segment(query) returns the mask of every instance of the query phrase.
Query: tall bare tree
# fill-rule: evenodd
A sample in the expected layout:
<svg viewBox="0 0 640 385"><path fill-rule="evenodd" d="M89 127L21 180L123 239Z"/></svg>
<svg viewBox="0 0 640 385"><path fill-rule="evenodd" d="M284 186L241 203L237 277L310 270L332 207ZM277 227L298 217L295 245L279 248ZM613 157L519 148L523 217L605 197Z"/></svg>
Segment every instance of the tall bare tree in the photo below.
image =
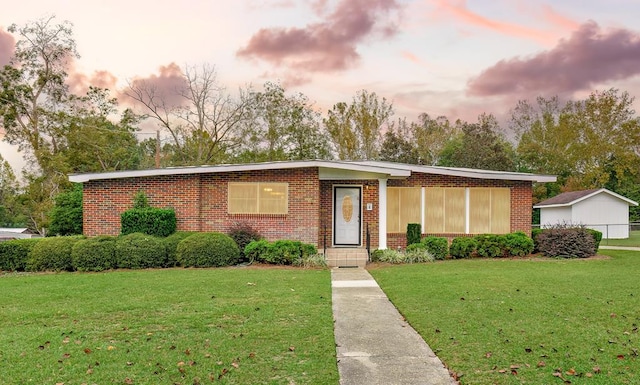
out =
<svg viewBox="0 0 640 385"><path fill-rule="evenodd" d="M172 140L171 146L165 147L173 149L174 157L172 164L179 165L195 165L220 162L226 160L228 152L237 148L242 140L240 129L244 121L249 118L250 99L246 90L240 89L237 97L231 96L217 80L215 68L205 64L200 67L190 66L185 69L175 89L161 90L154 82L137 80L130 82L126 94L141 105L145 109L146 116L156 121L170 136Z"/></svg>

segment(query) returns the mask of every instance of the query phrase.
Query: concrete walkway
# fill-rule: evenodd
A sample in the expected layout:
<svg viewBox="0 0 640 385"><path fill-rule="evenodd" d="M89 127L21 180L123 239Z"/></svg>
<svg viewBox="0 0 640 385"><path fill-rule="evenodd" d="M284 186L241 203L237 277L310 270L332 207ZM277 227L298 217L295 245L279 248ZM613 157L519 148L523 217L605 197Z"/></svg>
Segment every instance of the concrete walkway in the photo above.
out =
<svg viewBox="0 0 640 385"><path fill-rule="evenodd" d="M332 286L333 312L338 364L341 385L419 385L449 385L456 384L440 360L411 326L406 323L368 272L361 268L333 268L332 273Z"/></svg>
<svg viewBox="0 0 640 385"><path fill-rule="evenodd" d="M618 250L636 251L640 251L640 247L620 246L615 246L601 245L600 244L599 249Z"/></svg>

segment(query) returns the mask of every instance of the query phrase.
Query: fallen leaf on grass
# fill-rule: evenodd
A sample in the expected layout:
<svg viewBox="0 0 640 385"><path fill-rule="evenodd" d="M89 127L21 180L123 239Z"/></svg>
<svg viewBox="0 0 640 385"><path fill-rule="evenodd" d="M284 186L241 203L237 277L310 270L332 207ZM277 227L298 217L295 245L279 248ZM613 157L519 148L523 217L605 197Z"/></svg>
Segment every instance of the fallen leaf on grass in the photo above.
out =
<svg viewBox="0 0 640 385"><path fill-rule="evenodd" d="M294 346L290 346L289 349L289 351L293 352L294 350L295 352L295 347Z"/></svg>
<svg viewBox="0 0 640 385"><path fill-rule="evenodd" d="M247 285L250 286L256 286L256 283L248 282Z"/></svg>
<svg viewBox="0 0 640 385"><path fill-rule="evenodd" d="M129 378L125 378L124 383L125 384L130 385L134 384L133 380Z"/></svg>
<svg viewBox="0 0 640 385"><path fill-rule="evenodd" d="M539 361L541 362L538 362L537 367L545 367L546 365L547 364L543 361Z"/></svg>
<svg viewBox="0 0 640 385"><path fill-rule="evenodd" d="M85 348L84 351L85 354L91 354L92 352L93 351L89 348Z"/></svg>
<svg viewBox="0 0 640 385"><path fill-rule="evenodd" d="M595 372L594 373L598 374L601 373L601 368L598 366L596 366L591 369Z"/></svg>
<svg viewBox="0 0 640 385"><path fill-rule="evenodd" d="M251 352L249 355L249 358L255 358L256 354L255 352Z"/></svg>
<svg viewBox="0 0 640 385"><path fill-rule="evenodd" d="M486 354L485 352L485 357L488 358L489 358L493 355L492 354L491 352L487 352Z"/></svg>
<svg viewBox="0 0 640 385"><path fill-rule="evenodd" d="M239 364L235 362L231 362L233 363L231 364L234 368L238 369L236 368L239 368Z"/></svg>
<svg viewBox="0 0 640 385"><path fill-rule="evenodd" d="M110 344L107 348L108 351L111 351L116 349L116 347L111 345Z"/></svg>

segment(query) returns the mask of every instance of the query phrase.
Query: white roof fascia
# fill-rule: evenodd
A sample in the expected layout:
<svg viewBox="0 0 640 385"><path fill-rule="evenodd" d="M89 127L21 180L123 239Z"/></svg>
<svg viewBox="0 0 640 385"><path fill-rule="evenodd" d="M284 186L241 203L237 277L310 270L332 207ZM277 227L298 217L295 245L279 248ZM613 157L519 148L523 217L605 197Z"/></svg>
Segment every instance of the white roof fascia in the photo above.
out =
<svg viewBox="0 0 640 385"><path fill-rule="evenodd" d="M480 179L515 180L521 181L544 182L554 182L558 179L553 175L547 175L511 172L462 168L455 168L435 166L429 166L405 164L399 164L375 161L367 161L363 162L357 162L367 164L378 165L386 167L396 167L410 170L414 172L442 175L465 177Z"/></svg>
<svg viewBox="0 0 640 385"><path fill-rule="evenodd" d="M169 168L98 173L73 174L68 177L71 182L81 183L93 180L118 179L126 178L145 177L176 175L188 175L210 173L269 170L276 169L308 168L313 167L344 170L349 171L356 171L387 175L390 177L406 177L410 176L410 171L377 165L354 164L349 162L327 161L317 161L294 161L270 162L247 164L230 164L210 166L198 166Z"/></svg>

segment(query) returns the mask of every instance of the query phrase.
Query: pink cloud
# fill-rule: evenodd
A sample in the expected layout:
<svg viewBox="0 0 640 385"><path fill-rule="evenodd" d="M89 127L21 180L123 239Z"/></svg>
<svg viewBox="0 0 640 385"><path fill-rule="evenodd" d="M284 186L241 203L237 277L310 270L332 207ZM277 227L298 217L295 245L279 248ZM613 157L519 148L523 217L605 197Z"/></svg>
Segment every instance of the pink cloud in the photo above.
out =
<svg viewBox="0 0 640 385"><path fill-rule="evenodd" d="M565 16L557 12L549 5L544 5L542 11L544 19L545 19L551 23L560 27L563 29L572 31L577 29L580 27L580 23Z"/></svg>
<svg viewBox="0 0 640 385"><path fill-rule="evenodd" d="M390 15L401 8L396 0L341 0L332 12L319 22L310 24L303 28L276 28L262 29L253 35L245 47L237 51L237 57L262 60L291 70L313 72L331 72L344 70L353 67L360 58L357 48L360 43L373 36L388 38L397 33L397 26ZM317 12L322 12L326 4L322 1L317 1L312 4Z"/></svg>
<svg viewBox="0 0 640 385"><path fill-rule="evenodd" d="M5 30L0 29L0 67L9 64L10 60L13 55L15 47L15 40L13 36L9 33L4 31Z"/></svg>
<svg viewBox="0 0 640 385"><path fill-rule="evenodd" d="M503 22L491 19L474 12L467 8L467 0L436 0L435 2L441 12L449 14L460 21L466 24L490 30L504 35L522 37L534 40L546 45L556 42L556 35L552 33L511 23ZM549 6L545 11L545 14L556 21L560 21L560 16L554 12Z"/></svg>
<svg viewBox="0 0 640 385"><path fill-rule="evenodd" d="M187 88L186 79L182 70L177 64L173 62L167 65L159 67L158 74L153 74L147 77L137 77L129 82L132 89L141 90L145 91L141 95L146 102L153 98L157 101L162 100L165 105L169 108L180 106L186 100L180 96L181 92ZM121 102L136 106L136 102L128 95L132 90L126 90L119 93L118 98Z"/></svg>
<svg viewBox="0 0 640 385"><path fill-rule="evenodd" d="M543 95L568 93L589 88L598 83L629 78L640 74L640 34L626 29L611 29L604 31L594 22L586 22L567 39L560 40L556 47L529 58L515 58L504 60L485 70L478 76L468 82L468 94L479 96L504 95L518 93Z"/></svg>
<svg viewBox="0 0 640 385"><path fill-rule="evenodd" d="M68 77L66 83L72 93L81 95L86 93L89 89L89 86L108 89L113 91L115 89L117 81L117 77L109 72L104 70L100 71L94 71L94 74L88 75L77 71L73 64L70 68Z"/></svg>

